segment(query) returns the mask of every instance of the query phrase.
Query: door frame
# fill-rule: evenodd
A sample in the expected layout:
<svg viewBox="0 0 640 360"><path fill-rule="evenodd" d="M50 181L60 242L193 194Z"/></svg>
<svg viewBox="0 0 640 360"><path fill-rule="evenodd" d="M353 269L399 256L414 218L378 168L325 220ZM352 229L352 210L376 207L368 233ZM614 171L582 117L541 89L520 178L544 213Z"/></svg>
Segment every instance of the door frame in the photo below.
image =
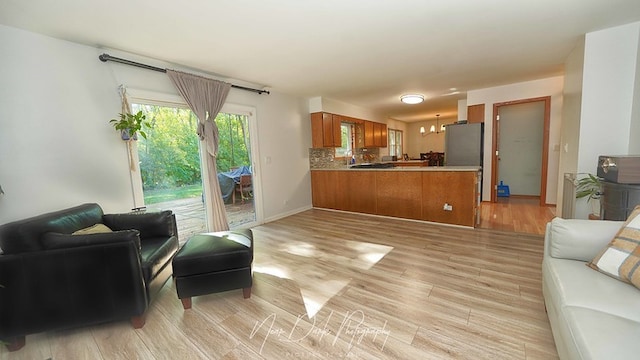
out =
<svg viewBox="0 0 640 360"><path fill-rule="evenodd" d="M543 129L543 141L541 154L542 160L540 198L540 206L546 206L547 183L548 169L550 118L550 110L551 96L544 97L530 98L493 104L492 131L492 140L491 191L491 202L497 202L498 168L499 155L497 155L499 138L499 125L498 116L500 107L528 103L538 102L543 101L545 106L544 112Z"/></svg>
<svg viewBox="0 0 640 360"><path fill-rule="evenodd" d="M226 102L221 109L219 113L229 113L247 116L250 147L250 157L252 173L252 184L254 208L255 218L253 222L243 224L238 228L248 228L256 226L263 223L263 206L262 177L259 159L260 159L257 122L256 107Z"/></svg>

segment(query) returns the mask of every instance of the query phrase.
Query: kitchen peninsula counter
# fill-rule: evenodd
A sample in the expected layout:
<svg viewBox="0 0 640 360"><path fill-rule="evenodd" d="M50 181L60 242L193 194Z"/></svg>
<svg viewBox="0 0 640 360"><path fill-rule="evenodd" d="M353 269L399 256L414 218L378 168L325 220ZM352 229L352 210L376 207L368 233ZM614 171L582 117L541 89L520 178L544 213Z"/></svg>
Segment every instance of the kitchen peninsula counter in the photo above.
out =
<svg viewBox="0 0 640 360"><path fill-rule="evenodd" d="M346 166L342 168L333 168L311 169L313 207L380 215L450 224L474 227L478 224L479 188L480 168L467 166L421 167L415 166L387 168L348 168Z"/></svg>
<svg viewBox="0 0 640 360"><path fill-rule="evenodd" d="M413 172L414 171L421 172L425 171L430 172L446 172L450 171L455 172L476 172L481 171L481 167L473 166L395 166L391 168L351 168L344 166L346 167L330 168L312 168L311 171L409 171Z"/></svg>

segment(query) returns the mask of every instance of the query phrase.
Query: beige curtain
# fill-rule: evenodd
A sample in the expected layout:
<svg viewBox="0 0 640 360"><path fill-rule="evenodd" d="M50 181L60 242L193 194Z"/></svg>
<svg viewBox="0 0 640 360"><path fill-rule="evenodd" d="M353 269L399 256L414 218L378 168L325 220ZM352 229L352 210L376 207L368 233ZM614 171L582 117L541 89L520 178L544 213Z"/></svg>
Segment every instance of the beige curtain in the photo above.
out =
<svg viewBox="0 0 640 360"><path fill-rule="evenodd" d="M181 95L199 119L197 132L206 149L206 161L208 172L207 176L208 182L207 203L212 205L209 212L210 223L214 231L229 230L227 217L217 175L216 157L218 152L219 136L215 119L226 100L231 84L190 74L167 69L167 74Z"/></svg>

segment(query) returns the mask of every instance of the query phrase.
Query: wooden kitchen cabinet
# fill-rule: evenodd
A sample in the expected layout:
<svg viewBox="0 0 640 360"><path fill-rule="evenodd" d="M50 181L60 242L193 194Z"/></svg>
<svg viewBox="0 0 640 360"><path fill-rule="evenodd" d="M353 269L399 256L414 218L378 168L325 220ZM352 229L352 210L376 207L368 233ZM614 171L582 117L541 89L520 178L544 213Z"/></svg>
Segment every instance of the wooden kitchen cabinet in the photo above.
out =
<svg viewBox="0 0 640 360"><path fill-rule="evenodd" d="M362 120L353 119L357 121L353 122L355 129L355 148L357 149L366 147L365 146L364 121Z"/></svg>
<svg viewBox="0 0 640 360"><path fill-rule="evenodd" d="M421 219L423 195L422 182L422 172L396 171L378 171L376 174L376 190L377 214L396 217L412 219Z"/></svg>
<svg viewBox="0 0 640 360"><path fill-rule="evenodd" d="M364 147L375 147L374 138L374 123L370 121L364 121Z"/></svg>
<svg viewBox="0 0 640 360"><path fill-rule="evenodd" d="M387 125L370 121L352 118L340 115L323 112L311 113L312 135L312 148L342 147L342 133L341 128L342 122L354 124L356 132L356 148L361 148L388 147L387 132Z"/></svg>
<svg viewBox="0 0 640 360"><path fill-rule="evenodd" d="M375 172L369 171L356 171L352 172L346 171L340 171L341 173L346 174L344 181L346 181L340 185L346 187L346 197L347 201L345 210L348 211L372 214L376 214L376 197L373 195L376 189L376 185Z"/></svg>
<svg viewBox="0 0 640 360"><path fill-rule="evenodd" d="M333 170L311 170L312 194L312 202L314 207L380 215L475 227L478 223L478 171L448 171L442 168L431 171L383 170L349 170L345 168ZM451 205L451 211L443 209L445 204Z"/></svg>
<svg viewBox="0 0 640 360"><path fill-rule="evenodd" d="M311 114L312 136L312 148L335 147L340 147L342 143L341 134L341 116L328 113L320 112Z"/></svg>
<svg viewBox="0 0 640 360"><path fill-rule="evenodd" d="M381 147L385 147L385 149L388 145L388 133L387 126L386 124L382 124L381 139L382 137Z"/></svg>
<svg viewBox="0 0 640 360"><path fill-rule="evenodd" d="M478 104L476 105L472 105L467 107L467 122L470 123L484 123L485 109L485 105L483 104Z"/></svg>
<svg viewBox="0 0 640 360"><path fill-rule="evenodd" d="M387 147L387 128L386 124L376 123L374 123L374 143L376 147Z"/></svg>
<svg viewBox="0 0 640 360"><path fill-rule="evenodd" d="M324 147L323 134L323 123L322 119L323 117L323 113L312 113L310 117L311 117L312 145L313 148L320 148Z"/></svg>
<svg viewBox="0 0 640 360"><path fill-rule="evenodd" d="M376 209L376 198L372 195L375 191L375 173L366 171L353 171L353 172L337 170L316 170L311 171L312 193L312 204L315 207L374 214Z"/></svg>
<svg viewBox="0 0 640 360"><path fill-rule="evenodd" d="M364 121L364 147L387 147L387 128L386 124L379 123L368 121Z"/></svg>
<svg viewBox="0 0 640 360"><path fill-rule="evenodd" d="M477 180L478 176L476 172L462 172L440 171L438 172L424 172L422 175L422 202L423 206L422 213L422 220L435 222L469 226L475 226L476 202ZM446 203L452 206L452 211L446 211L443 209ZM444 191L444 189L456 189L454 190Z"/></svg>
<svg viewBox="0 0 640 360"><path fill-rule="evenodd" d="M311 171L311 201L313 206L328 209L338 209L338 196L337 192L338 188L336 180L336 175L337 171Z"/></svg>

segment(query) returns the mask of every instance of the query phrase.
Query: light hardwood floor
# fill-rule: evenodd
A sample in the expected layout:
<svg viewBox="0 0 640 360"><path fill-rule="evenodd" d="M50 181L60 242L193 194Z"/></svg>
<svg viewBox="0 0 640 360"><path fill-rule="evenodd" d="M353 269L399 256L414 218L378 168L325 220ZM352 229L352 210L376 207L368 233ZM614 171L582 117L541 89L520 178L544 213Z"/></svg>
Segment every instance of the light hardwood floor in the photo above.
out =
<svg viewBox="0 0 640 360"><path fill-rule="evenodd" d="M494 203L484 202L481 205L481 222L479 227L481 228L524 233L538 234L543 235L545 231L546 225L556 215L556 210L555 206L539 206L539 198L515 197L509 197L507 198L498 198L498 202Z"/></svg>
<svg viewBox="0 0 640 360"><path fill-rule="evenodd" d="M78 329L29 335L25 348L12 354L0 349L1 359L311 359L553 359L557 356L541 294L541 265L543 240L540 235L523 233L526 227L515 227L517 233L482 229L471 229L319 210L310 210L254 228L255 248L253 293L250 299L243 299L241 290L196 297L191 310L184 311L170 281L149 309L145 327L136 331L125 321Z"/></svg>

